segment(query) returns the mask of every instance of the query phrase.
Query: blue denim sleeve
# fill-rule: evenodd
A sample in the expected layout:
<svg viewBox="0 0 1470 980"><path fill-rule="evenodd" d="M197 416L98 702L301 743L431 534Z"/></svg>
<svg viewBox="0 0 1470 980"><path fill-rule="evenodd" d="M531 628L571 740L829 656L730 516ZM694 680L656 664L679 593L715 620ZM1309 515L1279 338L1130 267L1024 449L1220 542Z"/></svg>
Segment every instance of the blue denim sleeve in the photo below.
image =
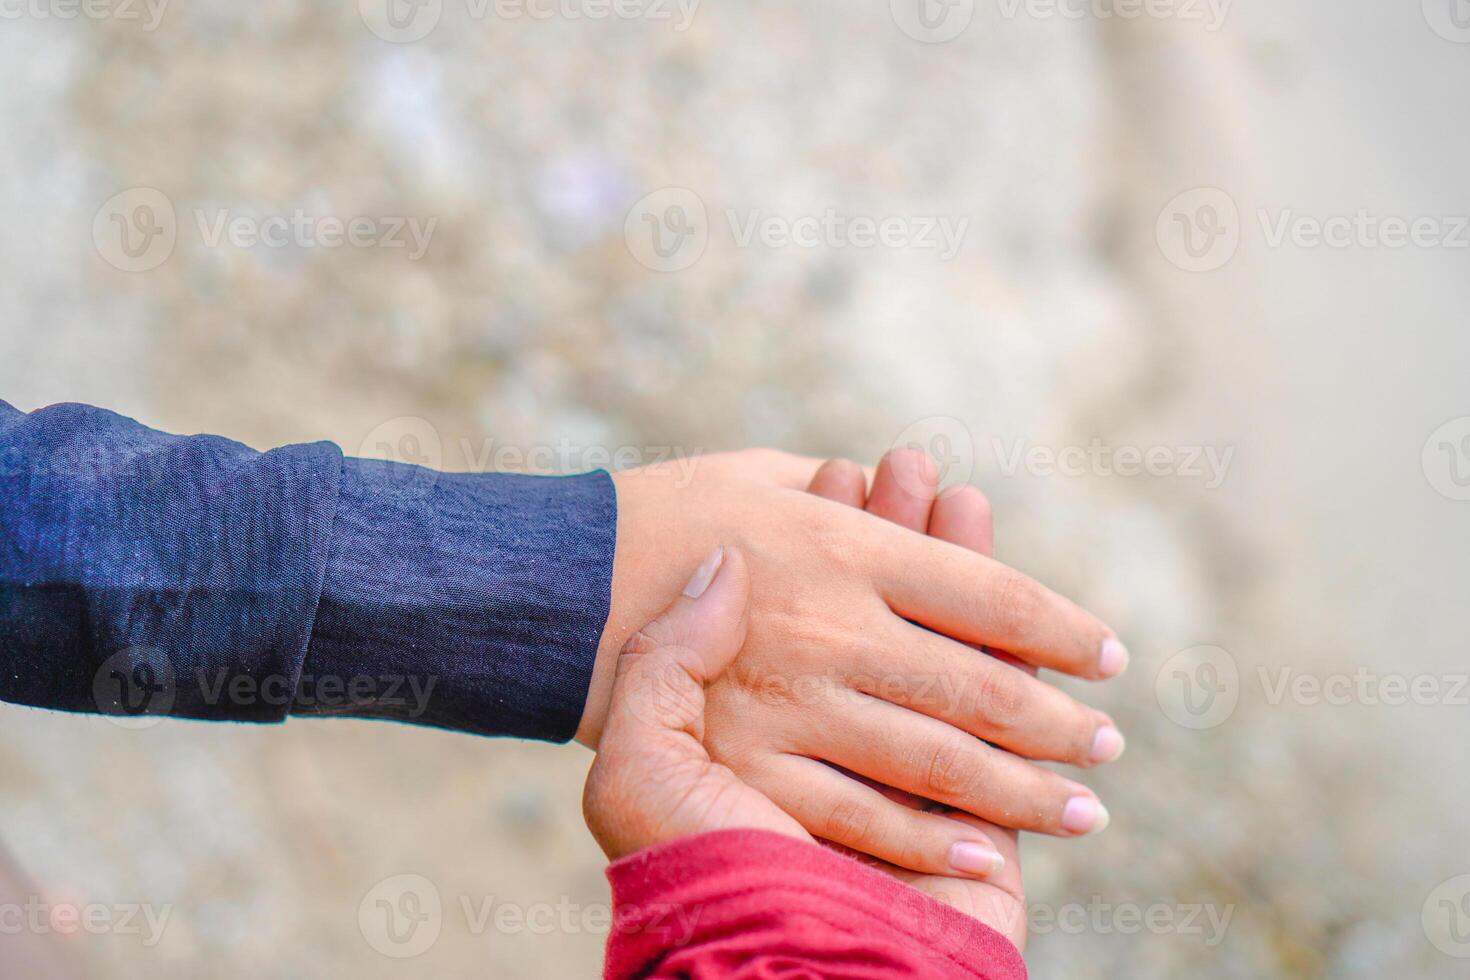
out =
<svg viewBox="0 0 1470 980"><path fill-rule="evenodd" d="M573 738L584 706L597 646L608 615L617 507L611 477L603 471L570 477L442 473L406 464L348 459L344 466L333 546L295 713L385 718L475 733L563 741Z"/></svg>
<svg viewBox="0 0 1470 980"><path fill-rule="evenodd" d="M25 415L0 400L0 699L39 707L120 715L166 715L213 720L280 721L291 714L389 718L474 732L564 740L576 729L608 607L616 518L612 480L604 473L562 479L449 475L407 466L346 460L331 443L291 446L263 453L219 437L165 435L114 413L79 405L58 405Z"/></svg>

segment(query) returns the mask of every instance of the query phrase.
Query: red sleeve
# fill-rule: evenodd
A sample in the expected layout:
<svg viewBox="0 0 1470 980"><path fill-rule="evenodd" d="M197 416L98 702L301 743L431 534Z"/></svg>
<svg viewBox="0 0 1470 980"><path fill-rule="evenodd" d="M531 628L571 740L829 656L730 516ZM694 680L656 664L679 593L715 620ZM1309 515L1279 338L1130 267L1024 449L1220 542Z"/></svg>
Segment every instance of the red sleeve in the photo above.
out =
<svg viewBox="0 0 1470 980"><path fill-rule="evenodd" d="M612 885L614 912L606 959L606 978L689 978L695 980L722 978L881 978L904 977L1026 980L1026 969L1018 950L998 932L882 873L822 847L766 831L732 830L693 836L641 851L613 863L606 872Z"/></svg>

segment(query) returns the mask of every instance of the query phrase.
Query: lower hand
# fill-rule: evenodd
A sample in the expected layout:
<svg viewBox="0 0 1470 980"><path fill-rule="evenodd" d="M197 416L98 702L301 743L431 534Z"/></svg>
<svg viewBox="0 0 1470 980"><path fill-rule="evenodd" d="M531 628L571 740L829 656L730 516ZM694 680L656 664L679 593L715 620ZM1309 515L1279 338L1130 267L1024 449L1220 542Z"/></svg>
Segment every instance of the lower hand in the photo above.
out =
<svg viewBox="0 0 1470 980"><path fill-rule="evenodd" d="M731 829L762 829L811 842L810 835L771 800L712 759L700 741L705 731L706 690L732 662L746 636L750 580L743 555L736 548L721 548L702 564L677 600L628 641L618 661L601 744L584 788L583 811L590 830L611 860L688 835ZM894 873L1017 942L1016 920L1020 920L1024 939L1024 907L1019 897L1019 866L1012 859L994 884ZM953 821L994 838L1013 859L1016 839L993 826L957 813Z"/></svg>

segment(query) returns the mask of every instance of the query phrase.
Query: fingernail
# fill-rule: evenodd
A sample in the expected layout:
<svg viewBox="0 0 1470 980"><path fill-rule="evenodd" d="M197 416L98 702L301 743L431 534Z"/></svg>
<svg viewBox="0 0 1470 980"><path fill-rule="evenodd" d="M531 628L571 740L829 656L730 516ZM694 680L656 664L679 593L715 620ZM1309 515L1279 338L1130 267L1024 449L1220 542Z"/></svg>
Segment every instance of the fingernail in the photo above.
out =
<svg viewBox="0 0 1470 980"><path fill-rule="evenodd" d="M984 876L990 876L1000 871L1005 865L1004 858L991 847L978 843L961 841L951 846L949 861L952 868L963 873Z"/></svg>
<svg viewBox="0 0 1470 980"><path fill-rule="evenodd" d="M709 586L723 561L724 553L724 547L720 546L710 553L696 570L683 591L683 595L692 599L697 599L702 596Z"/></svg>
<svg viewBox="0 0 1470 980"><path fill-rule="evenodd" d="M1090 761L1096 765L1113 761L1122 755L1126 746L1125 739L1115 727L1109 726L1103 726L1098 729L1095 735L1091 749Z"/></svg>
<svg viewBox="0 0 1470 980"><path fill-rule="evenodd" d="M1065 806L1062 821L1063 829L1074 834L1087 834L1100 832L1108 826L1110 819L1107 809L1096 798L1088 796L1078 796L1070 799Z"/></svg>
<svg viewBox="0 0 1470 980"><path fill-rule="evenodd" d="M1120 641L1112 636L1103 641L1099 658L1099 671L1102 677L1107 678L1117 677L1128 667L1129 657L1128 651Z"/></svg>

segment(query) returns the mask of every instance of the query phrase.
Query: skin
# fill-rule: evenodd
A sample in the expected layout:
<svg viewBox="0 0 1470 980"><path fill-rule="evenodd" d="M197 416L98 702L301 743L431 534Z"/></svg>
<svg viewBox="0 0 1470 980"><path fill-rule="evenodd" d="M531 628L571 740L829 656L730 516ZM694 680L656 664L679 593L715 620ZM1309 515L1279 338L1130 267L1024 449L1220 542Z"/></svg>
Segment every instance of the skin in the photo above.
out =
<svg viewBox="0 0 1470 980"><path fill-rule="evenodd" d="M992 510L984 494L973 486L960 487L941 495L935 482L932 462L922 454L898 449L884 458L874 476L870 495L867 474L857 464L844 460L829 460L815 475L808 491L830 500L858 508L908 528L989 556L994 542ZM1001 870L982 881L952 876L918 874L876 861L878 868L998 930L1020 948L1025 948L1027 920L1017 832L935 804L914 795L884 787L876 787L894 801L913 808L941 812L986 833L1006 863ZM1018 662L1018 668L1034 675L1036 669Z"/></svg>
<svg viewBox="0 0 1470 980"><path fill-rule="evenodd" d="M960 543L925 536L908 510L901 523L885 518L891 493L877 480L868 511L806 492L818 475L819 463L766 450L702 458L692 474L666 466L618 473L619 517L611 609L579 738L593 747L601 741L620 651L718 543L734 551L750 584L743 649L710 686L700 724L710 758L774 805L810 835L830 840L900 869L941 877L985 875L953 865L954 845L965 841L1000 850L989 825L1075 837L1106 824L1103 814L1088 827L1063 825L1069 800L1097 803L1088 789L1027 760L1049 760L1092 766L1098 731L1111 720L998 658L978 656L968 644L983 644L1029 664L1101 680L1101 646L1114 635L1096 618L1036 583ZM875 784L965 811L982 823L913 808Z"/></svg>
<svg viewBox="0 0 1470 980"><path fill-rule="evenodd" d="M629 638L618 663L601 746L584 787L583 807L588 827L611 860L651 846L690 835L726 829L762 829L810 842L806 829L769 798L712 758L705 746L709 692L728 669L748 634L752 578L739 548L717 548L718 567L703 593L692 594L688 588L667 610ZM1012 859L996 884L914 877L912 883L1010 937L1019 945L1024 941L1024 903L1019 894L1019 864ZM935 942L964 942L964 936L935 936ZM1002 844L1014 855L1014 836Z"/></svg>

